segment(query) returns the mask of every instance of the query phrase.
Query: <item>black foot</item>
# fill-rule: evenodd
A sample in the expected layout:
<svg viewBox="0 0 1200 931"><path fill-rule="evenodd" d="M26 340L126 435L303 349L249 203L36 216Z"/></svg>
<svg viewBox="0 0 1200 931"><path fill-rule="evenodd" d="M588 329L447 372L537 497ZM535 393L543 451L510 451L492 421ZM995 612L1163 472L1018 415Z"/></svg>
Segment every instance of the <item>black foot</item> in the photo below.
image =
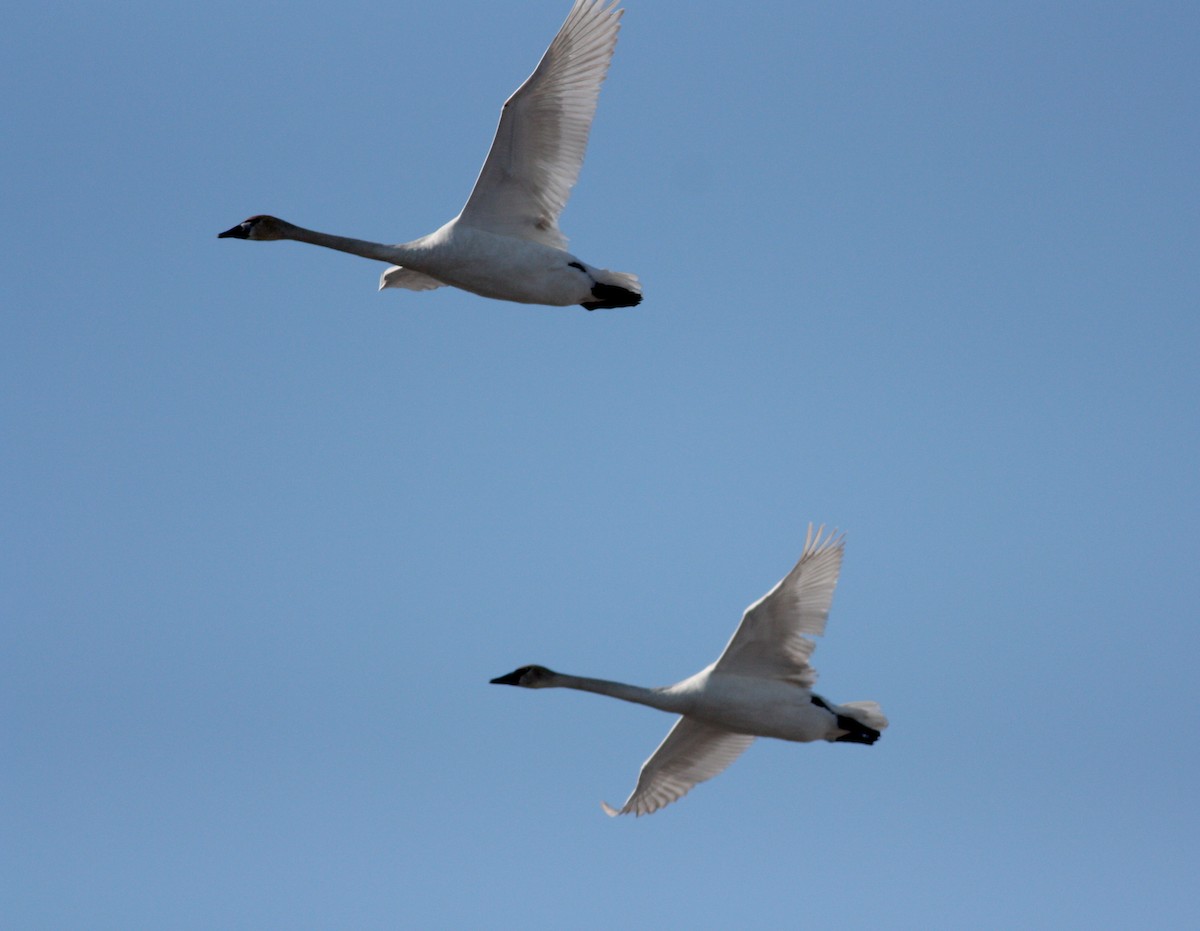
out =
<svg viewBox="0 0 1200 931"><path fill-rule="evenodd" d="M879 732L867 729L860 733L849 733L835 738L834 742L845 742L872 745L881 737Z"/></svg>
<svg viewBox="0 0 1200 931"><path fill-rule="evenodd" d="M642 295L623 287L601 283L595 283L592 288L592 296L595 300L581 302L581 306L589 310L619 308L636 306L642 302Z"/></svg>
<svg viewBox="0 0 1200 931"><path fill-rule="evenodd" d="M848 732L836 738L834 742L843 742L858 743L870 745L875 743L881 736L881 732L868 727L860 722L846 716L838 715L837 720L837 727Z"/></svg>

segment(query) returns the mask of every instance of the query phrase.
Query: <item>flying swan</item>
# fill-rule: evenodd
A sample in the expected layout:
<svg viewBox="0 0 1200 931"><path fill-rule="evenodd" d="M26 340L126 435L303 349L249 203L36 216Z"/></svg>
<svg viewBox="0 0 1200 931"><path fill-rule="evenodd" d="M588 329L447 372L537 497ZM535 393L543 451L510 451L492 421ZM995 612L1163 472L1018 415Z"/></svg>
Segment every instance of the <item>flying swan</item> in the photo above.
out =
<svg viewBox="0 0 1200 931"><path fill-rule="evenodd" d="M490 682L536 689L560 687L597 693L682 715L641 769L636 787L619 811L602 802L607 814L651 814L686 794L694 785L720 774L759 736L800 742L821 741L873 744L889 723L878 704L869 700L836 705L810 691L818 675L808 661L816 645L803 634L823 635L844 552L844 534L822 538L823 526L814 533L810 523L804 550L797 564L768 594L746 609L740 624L718 660L702 671L669 687L651 688L557 673L539 665L525 666Z"/></svg>
<svg viewBox="0 0 1200 931"><path fill-rule="evenodd" d="M248 240L293 240L322 246L392 264L382 275L379 288L396 287L422 291L449 285L486 297L516 302L560 306L579 304L589 310L635 306L643 300L637 275L593 267L566 251L567 237L558 229L558 218L579 175L600 89L615 49L622 11L602 0L578 0L534 72L504 104L495 137L474 188L460 214L436 231L410 242L390 246L308 230L271 216L255 215L218 236Z"/></svg>

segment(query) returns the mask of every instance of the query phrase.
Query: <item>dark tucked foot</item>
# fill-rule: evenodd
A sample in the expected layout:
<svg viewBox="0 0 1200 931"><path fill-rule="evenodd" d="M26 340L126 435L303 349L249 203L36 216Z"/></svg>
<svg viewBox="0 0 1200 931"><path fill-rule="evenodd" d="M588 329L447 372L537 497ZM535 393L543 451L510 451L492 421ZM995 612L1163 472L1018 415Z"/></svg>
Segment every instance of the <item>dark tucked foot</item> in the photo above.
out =
<svg viewBox="0 0 1200 931"><path fill-rule="evenodd" d="M589 310L617 308L637 306L642 300L642 295L623 287L596 282L592 288L592 296L594 300L581 302L581 306Z"/></svg>
<svg viewBox="0 0 1200 931"><path fill-rule="evenodd" d="M849 733L835 738L834 742L845 742L872 745L879 739L881 733L871 730L867 730L861 733Z"/></svg>
<svg viewBox="0 0 1200 931"><path fill-rule="evenodd" d="M833 742L843 742L860 743L869 745L874 743L881 737L881 732L868 727L855 719L844 715L837 715L836 720L837 728L848 733L835 738ZM813 704L826 710L832 711L830 704L819 695L813 694L810 699Z"/></svg>
<svg viewBox="0 0 1200 931"><path fill-rule="evenodd" d="M875 743L882 734L878 731L868 727L860 722L846 716L838 715L837 720L837 727L848 732L844 735L837 737L834 742L843 742L858 743L870 745Z"/></svg>

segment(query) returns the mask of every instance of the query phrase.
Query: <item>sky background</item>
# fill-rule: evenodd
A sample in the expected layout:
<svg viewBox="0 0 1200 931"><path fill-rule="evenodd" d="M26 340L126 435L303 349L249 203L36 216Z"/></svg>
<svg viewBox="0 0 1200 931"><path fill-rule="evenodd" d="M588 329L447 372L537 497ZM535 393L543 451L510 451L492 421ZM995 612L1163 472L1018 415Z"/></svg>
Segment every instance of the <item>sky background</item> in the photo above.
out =
<svg viewBox="0 0 1200 931"><path fill-rule="evenodd" d="M569 9L569 1L61 3L50 0L0 12L0 304L0 741L0 925L12 929L521 927L1180 928L1197 925L1200 539L1200 171L1200 9L1193 3L671 3L631 0L580 181L561 223L584 261L642 275L642 307L603 312L503 304L460 292L375 292L381 264L306 246L217 240L216 233L260 211L333 233L394 243L434 230L461 208L484 156L503 100L528 75ZM798 558L809 520L849 532L843 575L815 661L831 700L878 699L893 723L876 747L759 741L727 772L651 818L608 820L598 802L622 802L672 718L594 695L495 688L487 680L526 663L655 686L681 679L715 659L740 617Z"/></svg>

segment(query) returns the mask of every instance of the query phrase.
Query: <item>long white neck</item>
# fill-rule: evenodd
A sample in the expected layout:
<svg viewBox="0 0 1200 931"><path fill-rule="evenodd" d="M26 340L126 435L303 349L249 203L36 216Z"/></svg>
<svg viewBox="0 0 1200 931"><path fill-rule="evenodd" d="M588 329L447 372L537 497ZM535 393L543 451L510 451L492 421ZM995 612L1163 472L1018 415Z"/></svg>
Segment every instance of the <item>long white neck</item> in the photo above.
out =
<svg viewBox="0 0 1200 931"><path fill-rule="evenodd" d="M690 703L688 694L669 688L647 688L608 680L555 673L554 680L545 687L561 687L590 692L656 708L665 711L677 713L687 713Z"/></svg>
<svg viewBox="0 0 1200 931"><path fill-rule="evenodd" d="M287 222L279 221L279 231L283 238L325 247L363 257L393 264L404 264L413 256L413 251L405 245L390 245L343 237L311 230Z"/></svg>

